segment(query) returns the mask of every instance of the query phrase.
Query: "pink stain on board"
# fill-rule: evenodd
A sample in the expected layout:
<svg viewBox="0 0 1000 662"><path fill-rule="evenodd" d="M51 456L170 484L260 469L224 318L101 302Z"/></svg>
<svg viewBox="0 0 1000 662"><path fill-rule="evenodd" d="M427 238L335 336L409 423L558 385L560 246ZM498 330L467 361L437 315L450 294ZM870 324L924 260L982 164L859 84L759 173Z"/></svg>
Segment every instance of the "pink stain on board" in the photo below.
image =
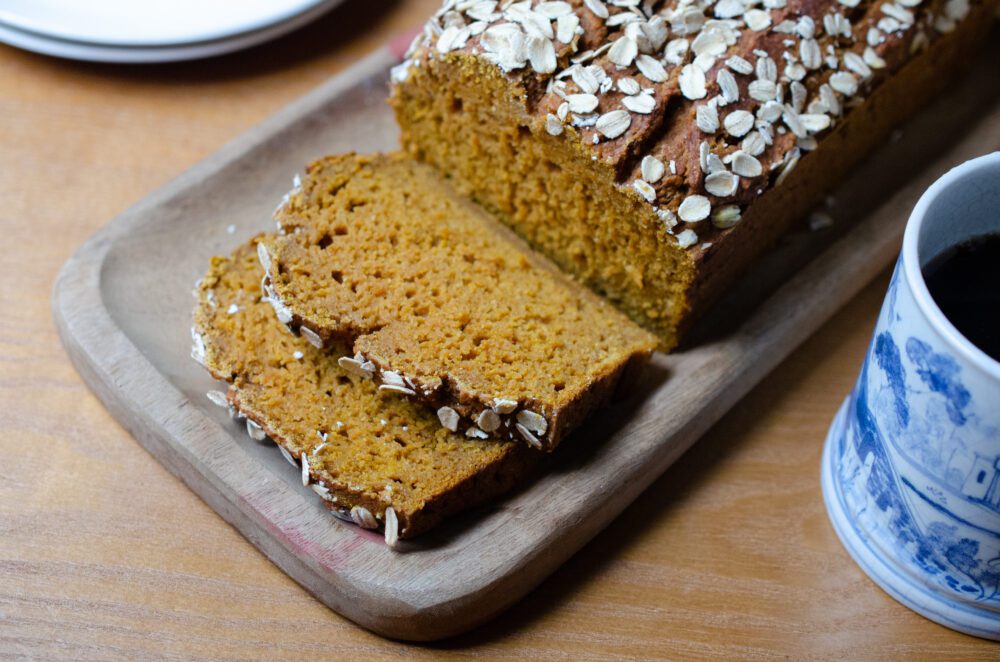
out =
<svg viewBox="0 0 1000 662"><path fill-rule="evenodd" d="M421 32L421 28L415 28L399 34L394 37L389 41L388 48L399 61L403 60L408 49L414 38Z"/></svg>
<svg viewBox="0 0 1000 662"><path fill-rule="evenodd" d="M356 551L366 544L384 545L383 535L365 530L347 523L336 521L335 525L343 527L343 531L338 530L338 538L330 544L323 544L307 532L295 526L282 527L277 522L287 517L287 513L282 510L276 502L274 493L269 491L255 491L243 496L243 501L256 513L272 535L299 557L308 557L316 560L320 565L329 570L337 570L349 565Z"/></svg>

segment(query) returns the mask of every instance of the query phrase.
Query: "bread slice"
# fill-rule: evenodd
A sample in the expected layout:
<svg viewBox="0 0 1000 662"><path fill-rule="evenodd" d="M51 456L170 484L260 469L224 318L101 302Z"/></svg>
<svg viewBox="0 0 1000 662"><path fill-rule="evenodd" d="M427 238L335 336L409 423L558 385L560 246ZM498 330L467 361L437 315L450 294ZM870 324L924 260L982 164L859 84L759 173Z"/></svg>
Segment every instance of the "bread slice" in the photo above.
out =
<svg viewBox="0 0 1000 662"><path fill-rule="evenodd" d="M373 382L361 379L337 366L337 358L346 348L331 347L331 351L320 350L292 334L275 319L273 308L260 297L262 270L257 260L257 237L236 250L232 257L215 257L196 291L198 302L194 315L195 356L215 377L229 382L228 401L235 414L246 417L249 434L259 439L270 435L290 461L295 457L302 465L302 475L333 512L366 528L385 528L387 543L423 532L448 516L492 498L510 488L543 456L519 443L502 440L480 441L442 429L433 412L409 400L382 396ZM214 392L209 397L225 405L222 393Z"/></svg>
<svg viewBox="0 0 1000 662"><path fill-rule="evenodd" d="M772 2L689 2L680 0L555 2L532 1L512 3L442 3L393 75L392 101L401 130L401 144L414 158L434 165L458 190L475 200L562 268L609 299L634 320L659 335L663 351L676 347L686 329L751 266L757 257L784 234L897 125L965 68L990 30L998 0L776 0Z"/></svg>
<svg viewBox="0 0 1000 662"><path fill-rule="evenodd" d="M518 439L549 451L590 413L610 400L618 384L649 358L657 340L603 300L551 267L472 203L454 192L434 169L399 154L367 156L348 155L328 157L311 164L301 182L276 213L280 234L263 240L261 258L267 270L265 285L281 320L319 346L346 342L351 348L340 362L348 371L373 378L384 395L424 400L436 409L443 425L475 438Z"/></svg>

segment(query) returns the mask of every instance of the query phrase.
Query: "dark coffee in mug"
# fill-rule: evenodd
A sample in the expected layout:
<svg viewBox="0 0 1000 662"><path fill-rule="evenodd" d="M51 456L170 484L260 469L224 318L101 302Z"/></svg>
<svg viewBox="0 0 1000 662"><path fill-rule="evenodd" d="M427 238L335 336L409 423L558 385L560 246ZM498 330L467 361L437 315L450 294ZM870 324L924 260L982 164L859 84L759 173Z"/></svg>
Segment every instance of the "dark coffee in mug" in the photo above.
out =
<svg viewBox="0 0 1000 662"><path fill-rule="evenodd" d="M990 234L975 238L946 250L922 267L922 271L930 294L943 313L963 336L994 359L1000 361L1000 234Z"/></svg>

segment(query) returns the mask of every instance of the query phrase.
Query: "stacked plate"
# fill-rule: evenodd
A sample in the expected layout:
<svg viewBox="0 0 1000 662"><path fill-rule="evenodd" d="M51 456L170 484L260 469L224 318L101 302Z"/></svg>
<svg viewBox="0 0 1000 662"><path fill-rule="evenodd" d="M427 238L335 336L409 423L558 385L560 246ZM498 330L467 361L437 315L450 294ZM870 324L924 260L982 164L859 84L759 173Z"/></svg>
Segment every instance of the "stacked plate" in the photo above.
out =
<svg viewBox="0 0 1000 662"><path fill-rule="evenodd" d="M0 4L0 41L32 51L66 58L104 62L133 63L166 62L201 58L239 50L278 37L316 19L342 0L138 0L3 0Z"/></svg>

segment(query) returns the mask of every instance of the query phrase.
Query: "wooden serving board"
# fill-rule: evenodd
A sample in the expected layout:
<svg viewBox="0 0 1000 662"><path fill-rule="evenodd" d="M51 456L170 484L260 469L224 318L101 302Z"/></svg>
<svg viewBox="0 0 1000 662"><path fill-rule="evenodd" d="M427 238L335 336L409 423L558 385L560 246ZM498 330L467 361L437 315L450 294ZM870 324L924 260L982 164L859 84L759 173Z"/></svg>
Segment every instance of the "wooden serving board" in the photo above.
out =
<svg viewBox="0 0 1000 662"><path fill-rule="evenodd" d="M381 50L291 105L128 210L96 234L66 263L56 283L53 306L60 334L75 365L106 406L148 450L287 573L328 606L368 629L397 639L428 640L454 635L489 619L524 595L621 512L719 417L896 257L907 214L923 190L950 166L1000 147L999 73L989 63L1000 61L996 44L981 65L870 160L836 192L830 214L838 221L828 229L793 235L769 256L702 327L702 342L675 355L658 355L634 399L615 406L555 454L546 473L507 499L454 520L393 552L377 536L334 519L272 445L256 443L204 394L217 386L190 357L191 288L214 254L226 253L255 232L272 228L271 212L305 163L328 152L392 149L398 134L385 100L388 68L396 61L390 50Z"/></svg>

